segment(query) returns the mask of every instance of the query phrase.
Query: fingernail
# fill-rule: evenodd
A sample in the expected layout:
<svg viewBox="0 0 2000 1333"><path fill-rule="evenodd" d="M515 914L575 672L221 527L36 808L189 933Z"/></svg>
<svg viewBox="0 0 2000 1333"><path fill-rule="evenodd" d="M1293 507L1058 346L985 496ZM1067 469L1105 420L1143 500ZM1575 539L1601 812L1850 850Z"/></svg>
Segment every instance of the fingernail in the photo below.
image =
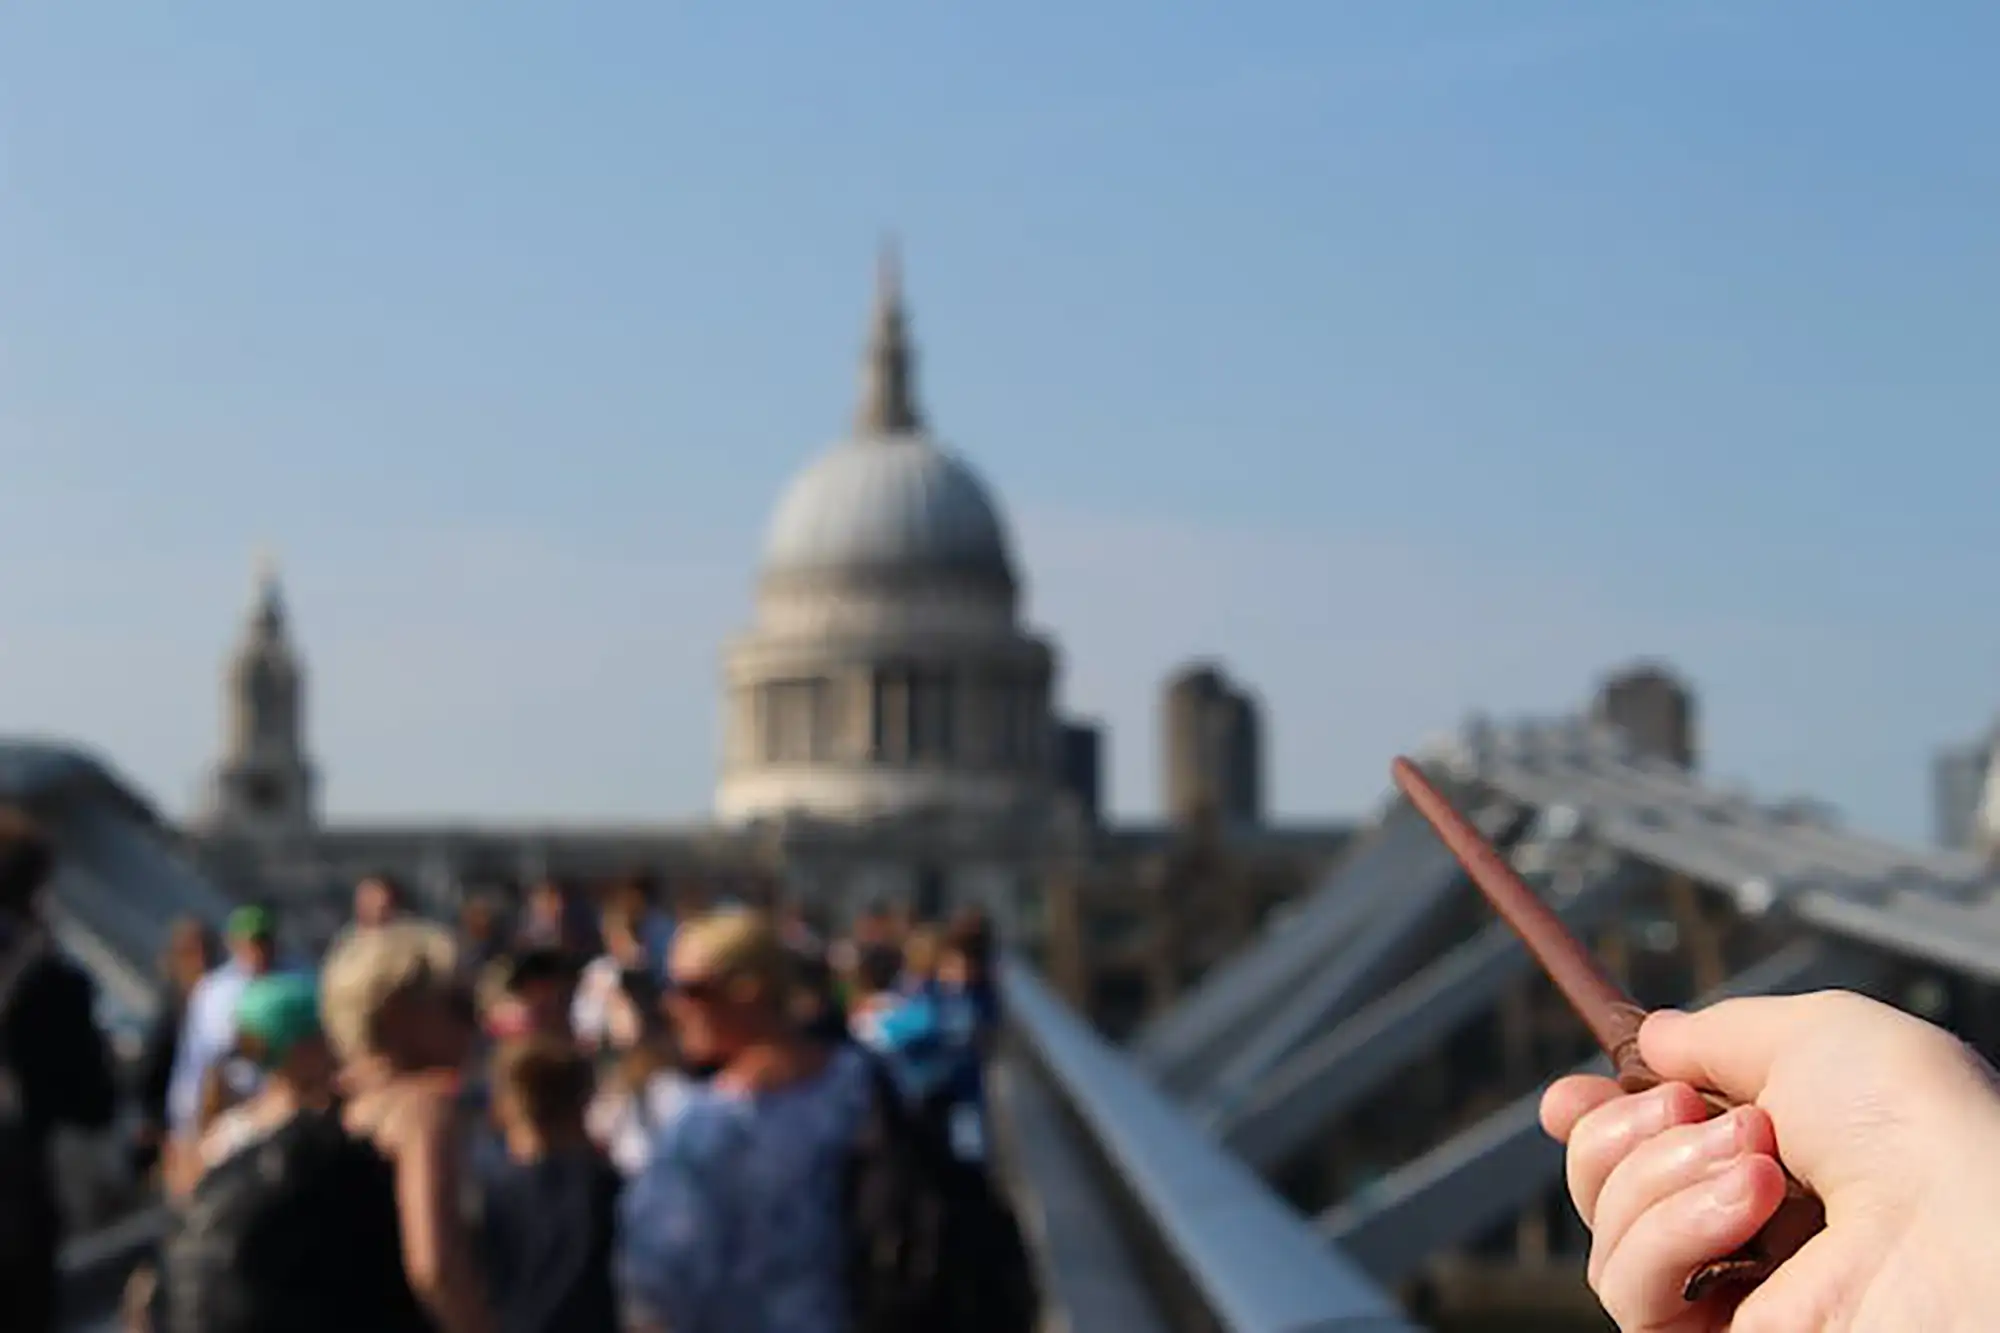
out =
<svg viewBox="0 0 2000 1333"><path fill-rule="evenodd" d="M1662 1084L1650 1090L1646 1095L1649 1101L1648 1112L1652 1120L1662 1129L1676 1118L1675 1109L1682 1095L1675 1084Z"/></svg>
<svg viewBox="0 0 2000 1333"><path fill-rule="evenodd" d="M1744 1166L1739 1164L1732 1166L1706 1186L1708 1205L1717 1209L1735 1209L1748 1202L1753 1192L1753 1181L1750 1171Z"/></svg>
<svg viewBox="0 0 2000 1333"><path fill-rule="evenodd" d="M1715 1157L1724 1157L1733 1155L1740 1149L1742 1136L1742 1117L1735 1109L1709 1120L1701 1129L1700 1148L1704 1155Z"/></svg>

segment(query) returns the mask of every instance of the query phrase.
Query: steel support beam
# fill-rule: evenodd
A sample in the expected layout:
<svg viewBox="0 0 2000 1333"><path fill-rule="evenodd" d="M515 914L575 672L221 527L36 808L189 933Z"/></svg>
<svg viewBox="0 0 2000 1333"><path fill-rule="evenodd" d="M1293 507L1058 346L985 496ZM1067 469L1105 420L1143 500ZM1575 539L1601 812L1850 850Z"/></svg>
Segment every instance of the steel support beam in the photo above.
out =
<svg viewBox="0 0 2000 1333"><path fill-rule="evenodd" d="M1380 1089L1397 1072L1485 1010L1499 994L1531 973L1532 962L1509 927L1496 923L1291 1057L1254 1088L1240 1105L1225 1109L1210 1125L1227 1146L1260 1172L1275 1171L1308 1146L1327 1124ZM1610 915L1642 872L1625 864L1608 869L1558 871L1552 896L1562 917L1574 928L1587 931Z"/></svg>
<svg viewBox="0 0 2000 1333"><path fill-rule="evenodd" d="M1406 802L1393 802L1376 828L1362 836L1314 892L1295 906L1277 912L1253 945L1215 967L1172 1007L1142 1028L1131 1044L1137 1062L1169 1089L1200 1082L1256 1025L1260 1016L1353 934L1396 882L1396 871L1434 835Z"/></svg>
<svg viewBox="0 0 2000 1333"><path fill-rule="evenodd" d="M1212 1117L1247 1098L1279 1065L1310 1042L1316 1032L1336 1026L1372 1000L1396 969L1408 963L1425 929L1466 884L1461 869L1444 845L1433 836L1404 862L1394 892L1345 944L1319 967L1303 977L1270 1017L1225 1061L1195 1102L1203 1115ZM1513 808L1487 808L1473 818L1489 837L1500 837L1522 821Z"/></svg>
<svg viewBox="0 0 2000 1333"><path fill-rule="evenodd" d="M1384 1285L1411 1277L1434 1255L1507 1221L1561 1177L1563 1150L1540 1131L1538 1090L1488 1117L1321 1216L1320 1232ZM1793 994L1839 986L1866 987L1880 963L1830 941L1808 940L1791 945L1737 976L1702 1003L1738 995ZM1599 1059L1575 1072L1609 1072L1607 1063Z"/></svg>
<svg viewBox="0 0 2000 1333"><path fill-rule="evenodd" d="M1950 970L1989 984L2000 984L2000 923L1991 904L1968 905L1912 894L1900 894L1886 903L1875 903L1832 893L1810 892L1801 895L1792 906L1799 919L1821 930L1888 952Z"/></svg>
<svg viewBox="0 0 2000 1333"><path fill-rule="evenodd" d="M1393 802L1381 822L1302 904L1274 915L1254 943L1212 971L1174 1007L1142 1031L1133 1046L1140 1064L1173 1093L1191 1095L1207 1088L1219 1069L1269 1029L1272 1011L1289 1003L1391 903L1415 874L1419 878L1440 853L1433 832L1406 803ZM1519 818L1518 812L1491 807L1478 813L1483 826L1495 830Z"/></svg>

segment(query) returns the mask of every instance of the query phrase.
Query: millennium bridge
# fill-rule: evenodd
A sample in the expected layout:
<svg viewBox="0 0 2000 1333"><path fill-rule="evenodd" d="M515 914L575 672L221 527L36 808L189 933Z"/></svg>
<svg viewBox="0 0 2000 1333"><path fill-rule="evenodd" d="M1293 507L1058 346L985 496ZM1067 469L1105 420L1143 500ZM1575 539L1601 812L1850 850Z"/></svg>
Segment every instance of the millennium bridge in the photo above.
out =
<svg viewBox="0 0 2000 1333"><path fill-rule="evenodd" d="M1390 798L1321 883L1270 919L1261 934L1120 1047L1101 1037L1025 965L1005 969L1010 1032L994 1092L1003 1167L1027 1223L1049 1297L1051 1333L1356 1333L1601 1327L1579 1279L1584 1240L1561 1195L1561 1154L1537 1129L1536 1093L1552 1076L1590 1064L1590 1049L1508 932L1493 922L1420 817ZM1866 991L1947 1025L1991 1053L2000 965L2000 881L1971 855L1898 846L1845 831L1816 807L1719 789L1583 719L1474 723L1418 755L1427 770L1506 850L1515 865L1649 1005L1840 986ZM0 744L0 797L41 817L65 853L51 911L63 944L98 977L108 1023L129 1033L156 1004L152 966L171 920L187 914L218 920L230 904L179 851L173 830L103 762L67 745ZM90 1196L76 1206L97 1218L66 1251L65 1278L81 1327L105 1327L123 1279L160 1233L158 1209ZM71 1147L64 1163L79 1181L92 1177L90 1150Z"/></svg>

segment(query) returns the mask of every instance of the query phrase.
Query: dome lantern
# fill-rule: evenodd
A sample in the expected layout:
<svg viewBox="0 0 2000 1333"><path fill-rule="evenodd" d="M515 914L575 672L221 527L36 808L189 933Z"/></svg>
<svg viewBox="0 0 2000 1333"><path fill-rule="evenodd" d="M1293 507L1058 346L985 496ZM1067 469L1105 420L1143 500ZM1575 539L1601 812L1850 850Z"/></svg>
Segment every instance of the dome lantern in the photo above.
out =
<svg viewBox="0 0 2000 1333"><path fill-rule="evenodd" d="M907 315L902 300L899 258L893 241L885 241L878 258L875 303L862 378L862 390L855 417L854 432L857 439L883 439L922 433L923 424L915 393L914 354L910 344Z"/></svg>

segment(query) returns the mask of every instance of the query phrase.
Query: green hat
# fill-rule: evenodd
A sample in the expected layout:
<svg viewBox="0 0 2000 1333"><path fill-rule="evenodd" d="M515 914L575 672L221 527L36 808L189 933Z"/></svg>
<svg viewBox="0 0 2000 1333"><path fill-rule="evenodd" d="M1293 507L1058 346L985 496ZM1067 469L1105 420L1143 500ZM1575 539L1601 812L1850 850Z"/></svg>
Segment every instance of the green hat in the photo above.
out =
<svg viewBox="0 0 2000 1333"><path fill-rule="evenodd" d="M275 923L272 913L267 909L260 906L251 905L237 908L230 913L226 925L226 936L232 940L267 939L275 935Z"/></svg>
<svg viewBox="0 0 2000 1333"><path fill-rule="evenodd" d="M319 1034L321 1029L316 981L310 976L295 973L266 975L247 983L236 1007L236 1027L239 1033L254 1038L262 1049L263 1062L268 1068L280 1064L302 1040Z"/></svg>

